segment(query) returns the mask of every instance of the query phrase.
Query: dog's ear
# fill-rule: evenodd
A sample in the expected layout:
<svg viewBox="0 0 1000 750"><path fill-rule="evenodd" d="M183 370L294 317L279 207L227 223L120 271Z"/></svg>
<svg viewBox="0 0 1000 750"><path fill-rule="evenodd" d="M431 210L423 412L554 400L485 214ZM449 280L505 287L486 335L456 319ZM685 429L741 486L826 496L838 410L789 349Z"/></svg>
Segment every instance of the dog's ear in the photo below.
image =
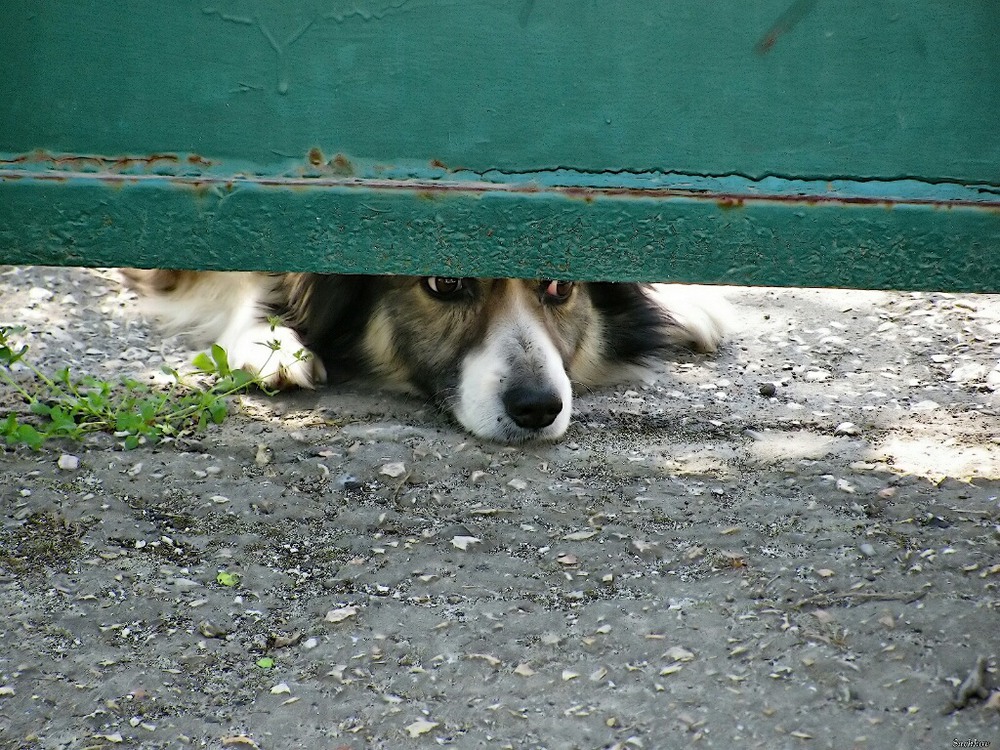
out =
<svg viewBox="0 0 1000 750"><path fill-rule="evenodd" d="M591 300L602 319L606 334L606 353L609 360L627 363L636 362L670 347L679 346L702 352L714 352L723 338L725 326L724 319L725 301L699 288L697 295L692 289L673 285L602 282L588 284Z"/></svg>

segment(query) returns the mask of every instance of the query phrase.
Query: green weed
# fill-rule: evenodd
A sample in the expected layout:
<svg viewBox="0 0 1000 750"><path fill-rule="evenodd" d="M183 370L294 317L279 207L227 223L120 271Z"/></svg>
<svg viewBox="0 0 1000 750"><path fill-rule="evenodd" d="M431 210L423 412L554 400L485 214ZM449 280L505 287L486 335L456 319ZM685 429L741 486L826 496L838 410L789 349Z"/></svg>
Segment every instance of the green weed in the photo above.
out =
<svg viewBox="0 0 1000 750"><path fill-rule="evenodd" d="M193 361L194 372L182 374L172 368L162 368L173 380L168 386L152 386L124 377L112 382L89 375L77 376L66 366L49 377L27 358L28 345L17 346L11 338L23 330L0 325L0 382L10 385L26 406L28 412L0 414L0 436L10 445L26 445L37 451L47 440L60 438L78 440L91 433L108 432L123 440L126 449L203 430L208 425L222 423L228 414L231 397L252 387L261 387L260 381L243 370L230 368L225 351L216 344L209 353L201 353ZM26 379L16 376L13 370L15 363L24 366L33 377Z"/></svg>

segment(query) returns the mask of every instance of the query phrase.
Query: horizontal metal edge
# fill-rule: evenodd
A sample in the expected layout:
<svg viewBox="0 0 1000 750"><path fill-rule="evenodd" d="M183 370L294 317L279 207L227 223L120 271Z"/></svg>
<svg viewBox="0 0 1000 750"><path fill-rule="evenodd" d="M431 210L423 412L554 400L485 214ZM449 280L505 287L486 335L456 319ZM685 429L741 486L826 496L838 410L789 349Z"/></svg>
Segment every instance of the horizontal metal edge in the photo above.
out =
<svg viewBox="0 0 1000 750"><path fill-rule="evenodd" d="M499 193L518 195L534 195L545 193L587 201L601 199L641 199L658 200L681 199L716 202L729 209L748 203L759 202L811 205L873 205L888 208L907 206L926 206L938 208L962 207L1000 213L1000 194L989 193L982 187L962 187L967 197L956 197L956 186L950 186L949 197L893 197L900 193L891 189L893 183L885 183L885 194L852 194L848 192L804 192L812 184L784 180L779 191L773 180L770 190L751 189L715 190L707 188L606 185L542 185L534 181L497 182L477 180L407 179L233 175L176 175L97 172L71 172L60 170L31 171L0 168L0 183L39 182L54 182L67 185L102 184L112 187L146 184L197 190L214 189L228 191L239 189L337 190L410 191L419 194L471 194Z"/></svg>
<svg viewBox="0 0 1000 750"><path fill-rule="evenodd" d="M689 282L765 286L810 286L984 292L1000 292L1000 222L997 211L979 206L846 201L773 200L756 196L744 201L668 190L652 194L582 193L572 190L497 190L491 183L480 190L435 190L438 184L333 180L316 190L309 179L178 181L160 176L77 176L69 180L23 178L0 182L0 263L368 273Z"/></svg>

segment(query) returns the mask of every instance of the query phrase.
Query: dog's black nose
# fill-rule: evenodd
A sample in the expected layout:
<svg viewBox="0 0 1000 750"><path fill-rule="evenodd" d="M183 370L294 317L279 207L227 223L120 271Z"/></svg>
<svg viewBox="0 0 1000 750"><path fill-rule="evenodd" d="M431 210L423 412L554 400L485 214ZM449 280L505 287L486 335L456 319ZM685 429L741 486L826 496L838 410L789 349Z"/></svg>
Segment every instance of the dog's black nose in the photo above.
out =
<svg viewBox="0 0 1000 750"><path fill-rule="evenodd" d="M507 414L518 426L528 429L541 429L552 424L563 409L563 403L561 397L552 390L536 388L529 386L518 386L510 389L505 392L502 399Z"/></svg>

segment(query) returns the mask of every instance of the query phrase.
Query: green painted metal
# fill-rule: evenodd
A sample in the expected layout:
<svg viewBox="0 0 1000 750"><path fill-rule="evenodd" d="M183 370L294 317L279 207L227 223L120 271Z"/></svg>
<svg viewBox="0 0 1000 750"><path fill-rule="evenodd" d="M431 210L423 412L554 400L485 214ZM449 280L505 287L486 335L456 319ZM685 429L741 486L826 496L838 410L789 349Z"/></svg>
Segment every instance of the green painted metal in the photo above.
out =
<svg viewBox="0 0 1000 750"><path fill-rule="evenodd" d="M487 3L405 0L105 3L97 0L6 0L0 67L0 262L278 269L624 279L641 278L732 283L1000 291L1000 44L1000 4L990 0L948 4L927 0L771 0L700 3L683 0L493 0Z"/></svg>

